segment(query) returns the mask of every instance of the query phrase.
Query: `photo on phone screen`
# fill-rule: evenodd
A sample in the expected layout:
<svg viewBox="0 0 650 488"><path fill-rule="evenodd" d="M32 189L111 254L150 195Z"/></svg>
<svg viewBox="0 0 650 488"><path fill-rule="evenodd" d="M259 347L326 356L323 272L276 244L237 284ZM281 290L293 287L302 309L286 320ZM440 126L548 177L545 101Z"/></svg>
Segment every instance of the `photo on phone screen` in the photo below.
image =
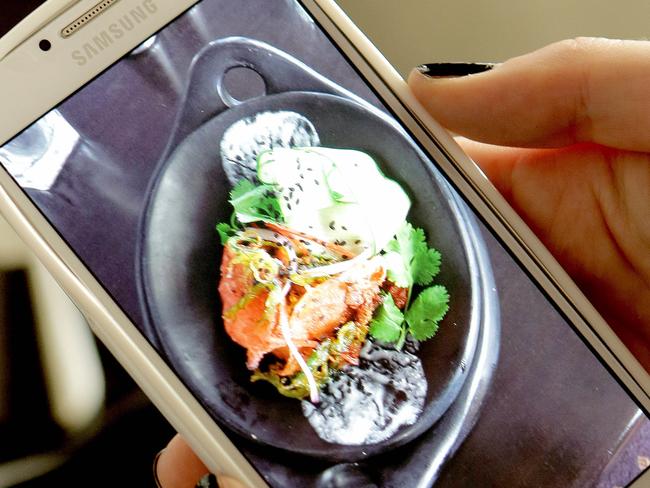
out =
<svg viewBox="0 0 650 488"><path fill-rule="evenodd" d="M648 424L643 412L465 202L297 0L202 0L0 148L1 163L193 394L271 486L343 486L363 480L382 486L507 486L539 485L583 486L594 482L630 429ZM142 5L112 25L124 33L136 28ZM101 47L90 42L72 56L81 66L100 53Z"/></svg>

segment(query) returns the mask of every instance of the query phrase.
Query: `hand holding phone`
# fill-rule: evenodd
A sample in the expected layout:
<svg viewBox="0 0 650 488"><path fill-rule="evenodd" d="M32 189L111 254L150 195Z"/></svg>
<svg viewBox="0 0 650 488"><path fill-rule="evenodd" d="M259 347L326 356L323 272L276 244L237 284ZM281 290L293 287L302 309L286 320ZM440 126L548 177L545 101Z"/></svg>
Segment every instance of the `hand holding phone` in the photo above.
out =
<svg viewBox="0 0 650 488"><path fill-rule="evenodd" d="M646 134L650 131L650 103L645 95L650 69L644 61L650 53L650 42L584 38L560 42L506 62L486 73L457 78L437 78L435 69L412 72L409 82L414 93L431 114L445 126L460 136L457 140L551 251L646 369L650 372L650 269L647 264L650 247L649 204L650 150Z"/></svg>

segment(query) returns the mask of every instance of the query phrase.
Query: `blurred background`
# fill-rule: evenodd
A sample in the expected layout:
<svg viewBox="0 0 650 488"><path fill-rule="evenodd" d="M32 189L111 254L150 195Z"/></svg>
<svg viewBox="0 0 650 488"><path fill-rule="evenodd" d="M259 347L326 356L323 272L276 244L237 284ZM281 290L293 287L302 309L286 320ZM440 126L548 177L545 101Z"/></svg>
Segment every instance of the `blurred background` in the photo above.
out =
<svg viewBox="0 0 650 488"><path fill-rule="evenodd" d="M0 440L0 487L85 486L152 486L151 465L154 456L174 433L172 429L104 348L94 340L81 316L5 222L0 219ZM617 3L605 0L471 0L338 0L341 6L404 76L420 63L450 61L501 61L561 39L582 36L642 39L649 36L650 1L644 0L625 0ZM650 464L650 449L641 432L622 444L620 452L612 453L612 464L602 475L601 487L616 486L617 471L640 470ZM3 0L0 9L0 36L42 2L38 0Z"/></svg>

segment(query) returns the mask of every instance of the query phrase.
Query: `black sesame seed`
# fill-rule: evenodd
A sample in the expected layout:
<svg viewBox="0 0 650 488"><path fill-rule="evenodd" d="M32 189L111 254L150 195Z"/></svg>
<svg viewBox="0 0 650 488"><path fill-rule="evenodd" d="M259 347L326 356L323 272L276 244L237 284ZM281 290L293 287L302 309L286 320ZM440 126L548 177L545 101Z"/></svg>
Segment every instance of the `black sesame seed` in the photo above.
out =
<svg viewBox="0 0 650 488"><path fill-rule="evenodd" d="M361 241L358 239L354 241L354 244L358 245L358 243L359 245Z"/></svg>
<svg viewBox="0 0 650 488"><path fill-rule="evenodd" d="M298 187L300 191L304 191L303 188L300 183L296 183L297 189Z"/></svg>
<svg viewBox="0 0 650 488"><path fill-rule="evenodd" d="M294 190L294 187L290 187L288 188L291 193L294 192L295 188Z"/></svg>
<svg viewBox="0 0 650 488"><path fill-rule="evenodd" d="M288 196L284 195L286 196L283 196L284 200L288 202L289 200Z"/></svg>
<svg viewBox="0 0 650 488"><path fill-rule="evenodd" d="M319 182L316 178L314 181L316 185L319 185Z"/></svg>
<svg viewBox="0 0 650 488"><path fill-rule="evenodd" d="M299 177L302 179L304 179L304 175L302 174L303 173L299 174Z"/></svg>
<svg viewBox="0 0 650 488"><path fill-rule="evenodd" d="M347 227L343 226L341 226L342 229L347 231L348 230Z"/></svg>
<svg viewBox="0 0 650 488"><path fill-rule="evenodd" d="M335 230L335 222L333 221L332 220L329 224L329 228L332 230Z"/></svg>
<svg viewBox="0 0 650 488"><path fill-rule="evenodd" d="M287 207L290 211L291 209L292 208L290 203L287 203Z"/></svg>
<svg viewBox="0 0 650 488"><path fill-rule="evenodd" d="M313 168L311 167L307 167L308 172L309 171L313 171Z"/></svg>
<svg viewBox="0 0 650 488"><path fill-rule="evenodd" d="M344 240L340 241L340 245L343 246L347 245L346 244L346 242L347 241Z"/></svg>

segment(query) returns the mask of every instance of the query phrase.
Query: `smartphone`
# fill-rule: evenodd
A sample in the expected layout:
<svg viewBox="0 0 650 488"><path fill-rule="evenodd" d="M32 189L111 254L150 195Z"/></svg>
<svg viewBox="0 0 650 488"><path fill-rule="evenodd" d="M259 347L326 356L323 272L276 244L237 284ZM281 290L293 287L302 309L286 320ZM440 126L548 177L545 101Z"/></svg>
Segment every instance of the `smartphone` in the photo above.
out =
<svg viewBox="0 0 650 488"><path fill-rule="evenodd" d="M448 486L583 485L593 483L625 439L648 423L649 377L555 261L446 132L413 99L399 75L331 0L79 0L48 2L0 41L0 105L6 115L0 122L0 209L85 314L93 329L210 469L235 477L248 486Z"/></svg>

